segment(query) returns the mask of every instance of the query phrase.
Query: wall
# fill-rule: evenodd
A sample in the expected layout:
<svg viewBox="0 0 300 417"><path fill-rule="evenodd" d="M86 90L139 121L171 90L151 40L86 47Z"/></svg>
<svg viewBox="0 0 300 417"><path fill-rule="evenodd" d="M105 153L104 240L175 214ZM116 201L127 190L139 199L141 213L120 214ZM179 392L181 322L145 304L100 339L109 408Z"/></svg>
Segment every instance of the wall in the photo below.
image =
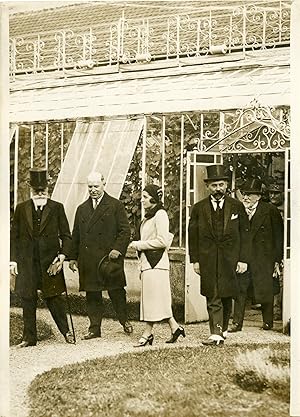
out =
<svg viewBox="0 0 300 417"><path fill-rule="evenodd" d="M170 261L170 276L172 296L173 304L184 306L184 301L185 285L184 281L185 273L185 250L181 249L170 249L169 253ZM127 282L127 290L128 300L135 302L139 302L140 294L139 264L139 263L134 251L128 251L125 262L125 270ZM65 263L64 270L68 291L71 294L78 294L79 281L78 274L70 271L68 267L68 263Z"/></svg>

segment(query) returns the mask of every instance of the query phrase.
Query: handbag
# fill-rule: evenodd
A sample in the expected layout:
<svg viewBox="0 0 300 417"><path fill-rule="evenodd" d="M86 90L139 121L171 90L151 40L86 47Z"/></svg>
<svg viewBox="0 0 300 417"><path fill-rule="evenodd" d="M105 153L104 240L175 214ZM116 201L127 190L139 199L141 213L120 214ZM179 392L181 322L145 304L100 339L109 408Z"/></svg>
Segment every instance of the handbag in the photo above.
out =
<svg viewBox="0 0 300 417"><path fill-rule="evenodd" d="M157 249L153 250L144 250L145 255L152 269L157 265L162 257L165 250L166 249Z"/></svg>

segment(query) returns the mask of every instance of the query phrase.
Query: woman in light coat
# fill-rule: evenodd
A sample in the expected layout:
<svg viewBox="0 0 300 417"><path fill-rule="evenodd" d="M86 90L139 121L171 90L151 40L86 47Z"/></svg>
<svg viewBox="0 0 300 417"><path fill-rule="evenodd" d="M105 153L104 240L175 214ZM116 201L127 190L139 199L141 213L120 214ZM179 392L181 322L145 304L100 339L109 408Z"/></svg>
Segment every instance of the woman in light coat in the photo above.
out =
<svg viewBox="0 0 300 417"><path fill-rule="evenodd" d="M161 201L162 191L158 186L150 184L145 187L142 194L142 203L145 210L145 217L142 222L140 228L140 239L131 243L130 247L137 250L140 258L141 280L140 320L145 321L146 325L143 333L135 347L152 345L154 338L152 330L155 322L167 320L171 330L171 338L165 343L174 343L181 334L185 338L185 331L176 321L173 316L169 272L169 265L168 250L171 244L173 236L169 231L169 219Z"/></svg>

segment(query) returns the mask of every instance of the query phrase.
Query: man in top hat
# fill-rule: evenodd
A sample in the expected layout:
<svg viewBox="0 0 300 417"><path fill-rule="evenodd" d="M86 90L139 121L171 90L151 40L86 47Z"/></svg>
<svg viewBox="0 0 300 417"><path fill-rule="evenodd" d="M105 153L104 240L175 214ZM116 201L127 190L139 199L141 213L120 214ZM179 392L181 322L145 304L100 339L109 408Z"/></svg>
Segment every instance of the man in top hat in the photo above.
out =
<svg viewBox="0 0 300 417"><path fill-rule="evenodd" d="M250 235L251 247L248 272L239 276L240 293L236 300L234 305L233 324L228 332L234 332L242 330L246 301L249 291L252 296L255 303L261 304L263 323L262 329L269 330L273 328L273 308L274 290L273 275L282 260L283 254L283 222L279 210L273 205L261 200L262 190L262 182L258 179L250 179L245 181L241 191L243 195L243 201L250 223Z"/></svg>
<svg viewBox="0 0 300 417"><path fill-rule="evenodd" d="M86 291L87 311L90 323L87 334L82 337L86 340L101 337L101 326L103 311L102 291L106 289L125 333L130 334L133 330L132 325L127 321L126 296L125 285L126 285L123 262L130 239L130 228L124 206L121 202L104 192L105 184L103 175L98 172L91 172L87 179L89 198L77 207L72 235L72 247L69 266L72 271L79 270L79 291ZM106 277L109 270L113 276L114 266L108 267L106 255L111 262L118 262L121 266L121 273L117 276Z"/></svg>
<svg viewBox="0 0 300 417"><path fill-rule="evenodd" d="M24 325L23 340L18 346L22 347L35 346L37 342L36 313L38 297L37 293L39 289L57 326L67 343L74 343L73 335L69 330L64 301L62 294L65 290L65 283L62 271L63 262L69 252L71 243L71 236L63 205L50 199L48 195L47 169L30 169L30 176L31 198L17 205L12 222L11 235L11 256L10 271L16 278L15 290L20 295L22 304Z"/></svg>
<svg viewBox="0 0 300 417"><path fill-rule="evenodd" d="M210 335L208 340L201 342L205 345L222 345L226 336L231 312L232 298L238 296L238 288L237 273L244 273L247 269L249 246L249 222L242 203L230 197L226 193L228 185L228 178L222 165L207 166L207 179L204 180L210 196L198 202L193 206L189 225L189 250L190 260L193 264L194 270L201 278L201 294L206 296L209 319Z"/></svg>

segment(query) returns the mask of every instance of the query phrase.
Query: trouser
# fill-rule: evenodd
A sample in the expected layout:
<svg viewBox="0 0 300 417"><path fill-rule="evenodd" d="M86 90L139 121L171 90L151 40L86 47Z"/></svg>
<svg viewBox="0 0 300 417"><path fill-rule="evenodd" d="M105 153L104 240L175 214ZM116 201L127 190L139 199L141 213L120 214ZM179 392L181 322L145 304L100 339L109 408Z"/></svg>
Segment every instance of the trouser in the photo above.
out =
<svg viewBox="0 0 300 417"><path fill-rule="evenodd" d="M209 317L209 323L210 331L211 335L218 335L222 336L223 332L227 331L231 312L232 304L232 297L221 298L218 294L217 288L215 287L213 297L206 297L207 305L207 309Z"/></svg>
<svg viewBox="0 0 300 417"><path fill-rule="evenodd" d="M282 320L282 308L283 290L283 271L281 270L279 278L280 288L280 292L274 296L274 310L273 308L274 316L275 320Z"/></svg>
<svg viewBox="0 0 300 417"><path fill-rule="evenodd" d="M245 312L245 308L248 295L248 291L252 284L251 277L250 273L247 270L246 272L242 274L238 274L239 289L239 293L237 297L235 298L234 303L233 319L233 323L238 325L239 328L242 329Z"/></svg>
<svg viewBox="0 0 300 417"><path fill-rule="evenodd" d="M37 306L37 293L33 297L22 297L21 299L23 311L23 320L24 324L23 337L23 341L27 341L31 344L36 344L37 342L36 312ZM69 331L64 299L62 295L58 295L53 297L45 298L45 301L50 312L60 332L64 335Z"/></svg>
<svg viewBox="0 0 300 417"><path fill-rule="evenodd" d="M86 291L87 311L88 316L90 322L89 331L97 335L101 335L101 325L103 314L103 299L101 291ZM111 300L118 319L123 326L127 320L126 292L124 288L116 288L118 289L109 290L108 293Z"/></svg>
<svg viewBox="0 0 300 417"><path fill-rule="evenodd" d="M251 272L246 272L243 274L239 274L238 278L239 280L239 294L235 300L234 304L233 323L238 325L240 329L242 329L245 312L245 308L248 295L248 292L252 285ZM273 301L266 303L261 303L261 307L263 322L273 326Z"/></svg>

